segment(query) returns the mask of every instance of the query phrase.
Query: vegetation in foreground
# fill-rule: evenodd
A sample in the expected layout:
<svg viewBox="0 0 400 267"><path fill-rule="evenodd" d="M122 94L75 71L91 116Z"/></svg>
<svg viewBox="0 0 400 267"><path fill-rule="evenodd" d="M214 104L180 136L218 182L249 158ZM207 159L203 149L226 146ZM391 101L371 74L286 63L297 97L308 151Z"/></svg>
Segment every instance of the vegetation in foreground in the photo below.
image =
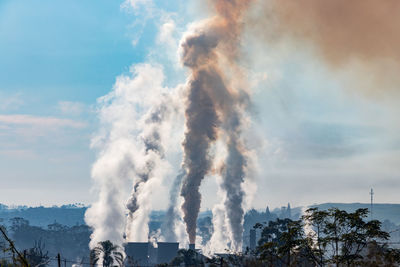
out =
<svg viewBox="0 0 400 267"><path fill-rule="evenodd" d="M400 266L400 251L389 246L389 233L382 230L380 220L367 220L368 214L368 209L359 209L354 212L348 212L335 208L321 211L316 208L310 208L299 220L279 219L263 223L258 223L253 227L262 233L256 249L251 252L248 248L244 253L234 254L228 253L208 258L192 250L179 250L177 256L169 263L162 264L158 266L275 266L279 267L294 266L314 267L325 266ZM42 242L36 242L33 248L21 253L15 247L13 243L7 236L6 232L2 227L2 233L6 240L0 245L4 253L10 255L10 259L4 259L0 262L0 266L34 266L43 267L48 266L52 259L48 255ZM124 261L122 249L109 241L99 242L97 247L90 252L89 265L106 267L117 266L139 266L133 262Z"/></svg>

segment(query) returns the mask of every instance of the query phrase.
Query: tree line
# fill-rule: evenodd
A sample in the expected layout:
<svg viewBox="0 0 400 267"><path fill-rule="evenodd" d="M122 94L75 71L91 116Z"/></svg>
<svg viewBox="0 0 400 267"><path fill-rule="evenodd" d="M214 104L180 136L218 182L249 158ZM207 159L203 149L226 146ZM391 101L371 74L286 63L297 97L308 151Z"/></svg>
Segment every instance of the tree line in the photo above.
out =
<svg viewBox="0 0 400 267"><path fill-rule="evenodd" d="M208 266L212 267L245 266L303 267L346 266L400 266L400 250L390 247L388 242L390 234L382 230L382 223L377 220L368 220L368 209L358 209L353 212L348 212L335 208L320 210L316 208L310 208L298 220L284 219L278 218L272 221L256 223L253 228L258 230L260 234L257 247L253 250L247 249L242 253L228 253L206 257L193 250L179 250L177 256L170 262L158 266ZM101 263L102 267L121 266L138 266L132 258L129 262L124 256L123 248L117 246L108 241L99 242L96 248L89 252L89 260L88 265L97 266ZM39 266L43 267L48 265L48 257L41 243L36 243L34 247L23 254L16 256L19 266L24 266L24 259L31 266ZM0 266L17 266L15 265L8 265L3 261ZM44 261L38 265L37 263L40 258ZM4 249L13 250L10 245Z"/></svg>
<svg viewBox="0 0 400 267"><path fill-rule="evenodd" d="M348 212L335 208L320 210L316 208L309 208L299 220L283 219L278 218L272 221L255 224L253 228L261 232L257 247L252 252L247 248L243 253L235 254L229 253L204 260L197 257L195 252L190 252L182 249L172 263L175 267L181 264L185 266L203 266L207 265L211 267L224 266L243 266L247 267L254 266L289 267L360 266L385 266L389 267L400 266L400 250L390 247L388 242L390 234L382 230L382 223L377 220L368 220L368 209L358 209L353 212Z"/></svg>

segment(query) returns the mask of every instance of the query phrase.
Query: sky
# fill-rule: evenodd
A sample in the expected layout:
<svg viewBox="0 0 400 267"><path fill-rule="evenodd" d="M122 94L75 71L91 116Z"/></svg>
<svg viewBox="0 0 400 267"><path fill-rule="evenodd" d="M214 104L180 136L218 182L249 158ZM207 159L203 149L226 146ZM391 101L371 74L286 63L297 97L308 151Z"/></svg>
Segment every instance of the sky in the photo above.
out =
<svg viewBox="0 0 400 267"><path fill-rule="evenodd" d="M179 63L177 50L180 38L193 22L206 16L208 12L200 1L171 0L161 1L75 0L1 0L0 8L0 203L24 205L57 205L77 202L90 204L96 197L91 188L91 168L96 159L96 150L91 147L91 141L98 131L97 99L107 94L119 76L128 75L132 66L142 63L161 65L165 76L165 86L174 87L185 82L187 72ZM338 69L327 65L310 45L291 40L273 43L258 40L250 29L243 36L242 48L244 56L242 63L247 69L253 98L251 129L246 133L257 156L257 164L253 176L248 178L254 182L254 196L248 198L248 206L260 209L285 205L289 202L294 206L328 202L369 202L369 189L374 187L376 203L398 203L400 160L398 94L372 93L355 87L368 87L372 84L367 77L358 75L350 63ZM201 190L203 194L202 209L210 209L216 202L215 180L212 176L206 178ZM154 198L154 208L159 209L165 208L171 175L161 187ZM178 170L181 155L178 151L172 159L172 165ZM354 76L364 81L354 83Z"/></svg>

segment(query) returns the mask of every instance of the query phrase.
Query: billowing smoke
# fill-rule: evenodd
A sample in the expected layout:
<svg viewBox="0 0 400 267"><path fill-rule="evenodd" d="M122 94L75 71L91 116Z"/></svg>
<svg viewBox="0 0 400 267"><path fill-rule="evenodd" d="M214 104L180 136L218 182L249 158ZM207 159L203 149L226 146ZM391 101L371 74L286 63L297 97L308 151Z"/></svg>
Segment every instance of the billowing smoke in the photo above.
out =
<svg viewBox="0 0 400 267"><path fill-rule="evenodd" d="M299 38L304 38L312 41L316 44L327 60L334 64L339 64L347 61L354 57L364 60L370 60L386 58L391 58L398 61L400 58L400 35L398 31L400 24L400 18L397 13L400 9L400 2L396 0L375 1L373 0L354 0L350 1L344 0L327 1L311 0L294 1L288 0L272 0L273 9L276 13L279 19L278 26L281 30L294 35Z"/></svg>
<svg viewBox="0 0 400 267"><path fill-rule="evenodd" d="M250 17L249 24L249 30L254 32L259 41L263 37L267 39L268 46L277 42L282 46L282 42L289 44L296 43L297 48L304 44L311 48L331 67L335 70L343 72L343 68L350 73L352 90L356 87L373 92L390 91L399 93L398 86L400 80L397 74L400 69L400 34L398 30L400 26L400 17L397 13L400 9L400 2L396 0L377 1L373 0L337 0L333 1L305 0L296 1L286 0L259 1L254 8L254 16Z"/></svg>
<svg viewBox="0 0 400 267"><path fill-rule="evenodd" d="M186 120L186 130L184 143L184 159L183 163L187 173L183 181L181 194L185 200L182 207L190 243L194 245L196 236L196 223L200 207L201 197L199 190L202 181L209 172L212 166L213 158L210 152L210 148L219 137L224 138L228 146L228 156L226 160L226 165L222 174L224 181L221 185L228 195L224 204L228 214L229 227L231 231L232 247L235 251L241 249L243 212L242 202L244 193L241 187L245 176L246 160L245 149L240 138L244 114L249 101L249 97L244 86L243 75L237 64L239 51L241 25L244 13L250 2L246 0L214 0L213 3L216 13L214 17L198 24L184 37L181 45L182 63L192 71L189 78L185 112Z"/></svg>
<svg viewBox="0 0 400 267"><path fill-rule="evenodd" d="M218 124L218 119L214 105L208 92L206 92L207 88L203 87L200 82L192 81L190 85L190 93L188 99L189 104L186 113L188 130L185 134L184 149L185 156L184 163L187 169L187 173L183 181L181 193L184 199L184 203L182 207L184 214L184 219L189 237L189 241L192 245L195 243L197 219L200 208L201 196L199 190L201 183L205 176L209 172L212 162L209 153L209 149L212 142L216 140L217 135L215 126Z"/></svg>
<svg viewBox="0 0 400 267"><path fill-rule="evenodd" d="M139 139L143 144L140 154L136 156L143 158L144 162L140 168L135 168L136 178L130 198L127 204L128 214L126 232L126 237L128 241L139 241L143 242L147 241L149 232L148 228L149 214L151 210L150 201L151 203L151 193L154 188L154 182L160 182L164 175L160 167L166 166L162 136L162 128L163 124L170 114L171 108L167 105L171 105L168 96L165 95L161 97L161 102L156 105L152 108L144 116L143 132ZM158 179L155 181L152 179Z"/></svg>
<svg viewBox="0 0 400 267"><path fill-rule="evenodd" d="M179 240L178 234L176 232L178 225L177 225L180 219L180 215L177 206L179 192L181 188L182 180L185 175L184 169L178 174L175 178L169 192L169 202L168 207L162 227L162 235L166 242L175 242Z"/></svg>
<svg viewBox="0 0 400 267"><path fill-rule="evenodd" d="M244 182L246 162L245 157L241 151L240 144L238 144L239 140L235 138L230 139L228 145L228 155L226 167L223 174L224 179L222 185L222 186L226 191L227 198L225 201L225 205L232 236L231 250L235 251L240 251L242 246L243 224L243 220L244 212L242 204L243 204L244 192L242 188L242 183Z"/></svg>
<svg viewBox="0 0 400 267"><path fill-rule="evenodd" d="M98 158L92 169L92 177L95 183L95 188L98 192L98 200L86 211L85 220L93 229L90 246L94 246L100 241L109 240L118 245L122 245L125 228L128 240L147 240L148 232L147 226L148 214L151 207L150 194L151 190L155 188L163 177L165 170L169 168L163 159L163 150L160 144L162 139L161 134L162 121L166 118L169 108L163 103L171 103L165 88L161 86L164 78L162 70L158 67L142 64L132 69L132 76L119 76L112 91L98 100L101 129L99 133L92 141L92 147L99 149ZM126 202L132 182L134 183L133 193L128 204L129 211L128 222L126 224Z"/></svg>
<svg viewBox="0 0 400 267"><path fill-rule="evenodd" d="M183 153L182 171L176 178L170 192L170 203L162 235L168 241L177 241L177 224L180 219L180 212L177 208L179 190L183 198L182 211L190 244L196 244L196 234L197 220L201 202L200 187L204 178L215 167L213 147L218 139L226 146L226 157L218 173L221 177L220 189L225 195L217 210L225 210L224 215L217 219L220 225L219 229L227 229L227 234L215 233L216 237L221 236L228 236L231 250L237 251L241 250L243 229L243 201L244 197L243 184L247 172L248 152L241 135L246 125L246 112L250 102L245 76L239 64L240 52L240 37L244 14L252 0L212 0L215 16L197 24L186 34L181 42L181 58L183 65L191 69L185 90L184 112L186 120ZM99 241L110 240L119 245L123 242L123 235L126 234L126 241L147 241L149 233L148 226L149 214L151 210L151 194L160 184L168 167L165 157L165 126L171 112L171 100L166 88L162 86L163 78L162 69L148 65L139 65L133 69L132 77L123 76L119 77L113 91L99 100L102 132L92 143L100 150L98 159L93 168L92 174L99 191L99 200L87 211L86 222L95 229L92 236L91 247ZM125 188L132 188L130 195Z"/></svg>

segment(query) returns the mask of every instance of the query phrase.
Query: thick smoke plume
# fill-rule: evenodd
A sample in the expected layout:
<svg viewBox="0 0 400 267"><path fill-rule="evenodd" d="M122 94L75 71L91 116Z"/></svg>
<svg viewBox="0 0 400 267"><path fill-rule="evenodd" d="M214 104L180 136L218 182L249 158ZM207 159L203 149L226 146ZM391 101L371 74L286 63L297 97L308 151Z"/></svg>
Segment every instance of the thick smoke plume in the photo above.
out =
<svg viewBox="0 0 400 267"><path fill-rule="evenodd" d="M150 109L148 113L144 115L143 132L139 139L143 144L141 152L138 156L145 160L141 167L135 169L136 177L130 199L127 204L128 214L126 232L126 237L128 241L139 241L143 242L147 241L149 232L148 228L149 214L151 210L150 201L151 203L151 193L154 186L153 179L160 181L163 177L162 169L159 167L166 164L165 160L162 136L162 129L163 124L168 117L171 111L169 106L165 101L168 97L165 95L161 97L162 101Z"/></svg>
<svg viewBox="0 0 400 267"><path fill-rule="evenodd" d="M339 64L345 62L353 57L357 57L364 60L370 60L386 58L396 60L400 60L400 36L399 32L400 22L399 9L400 11L400 2L396 0L386 0L382 1L368 0L339 0L331 1L309 0L292 1L290 0L272 0L274 10L278 16L280 29L292 34L300 38L305 38L313 41L320 49L326 59L333 64Z"/></svg>
<svg viewBox="0 0 400 267"><path fill-rule="evenodd" d="M181 193L184 199L182 207L190 243L194 244L196 236L196 223L200 207L201 197L199 190L202 180L210 171L213 159L209 149L218 138L224 138L228 146L228 156L226 162L226 167L222 174L224 179L222 185L227 195L225 206L227 210L233 249L241 249L243 212L242 202L244 193L241 187L243 182L246 163L245 150L240 136L243 123L243 118L249 99L248 95L244 87L243 74L237 64L239 53L241 26L244 14L251 1L243 0L213 0L212 2L216 12L214 17L200 23L185 36L181 44L183 64L190 69L191 73L188 83L188 88L185 113L186 119L186 130L184 143L184 159L183 163L187 173L184 178Z"/></svg>
<svg viewBox="0 0 400 267"><path fill-rule="evenodd" d="M345 71L349 73L352 89L360 88L371 93L384 91L399 92L398 87L400 80L397 74L400 69L400 31L400 18L398 14L400 9L400 2L396 0L377 1L373 0L337 0L333 1L305 0L294 1L290 0L272 0L270 1L259 1L254 7L255 12L249 18L249 30L253 32L258 40L262 37L266 38L268 45L276 43L280 46L282 41L291 45L296 44L296 49L301 44L305 44L312 48L321 59L336 70L341 72Z"/></svg>
<svg viewBox="0 0 400 267"><path fill-rule="evenodd" d="M170 109L166 103L172 103L166 93L166 88L162 87L163 73L160 68L145 64L139 65L132 69L132 76L123 76L119 77L112 91L105 96L99 99L99 115L101 126L101 131L93 140L92 146L99 149L98 158L92 169L92 177L95 183L95 188L98 192L98 200L86 211L85 220L93 229L90 246L94 246L100 241L109 240L118 245L122 245L125 228L128 240L147 241L148 234L147 223L150 206L150 192L162 178L167 167L163 159L163 149L161 145L163 120L167 117ZM126 224L126 201L129 195L128 190L134 182L133 193L128 204L128 221Z"/></svg>

